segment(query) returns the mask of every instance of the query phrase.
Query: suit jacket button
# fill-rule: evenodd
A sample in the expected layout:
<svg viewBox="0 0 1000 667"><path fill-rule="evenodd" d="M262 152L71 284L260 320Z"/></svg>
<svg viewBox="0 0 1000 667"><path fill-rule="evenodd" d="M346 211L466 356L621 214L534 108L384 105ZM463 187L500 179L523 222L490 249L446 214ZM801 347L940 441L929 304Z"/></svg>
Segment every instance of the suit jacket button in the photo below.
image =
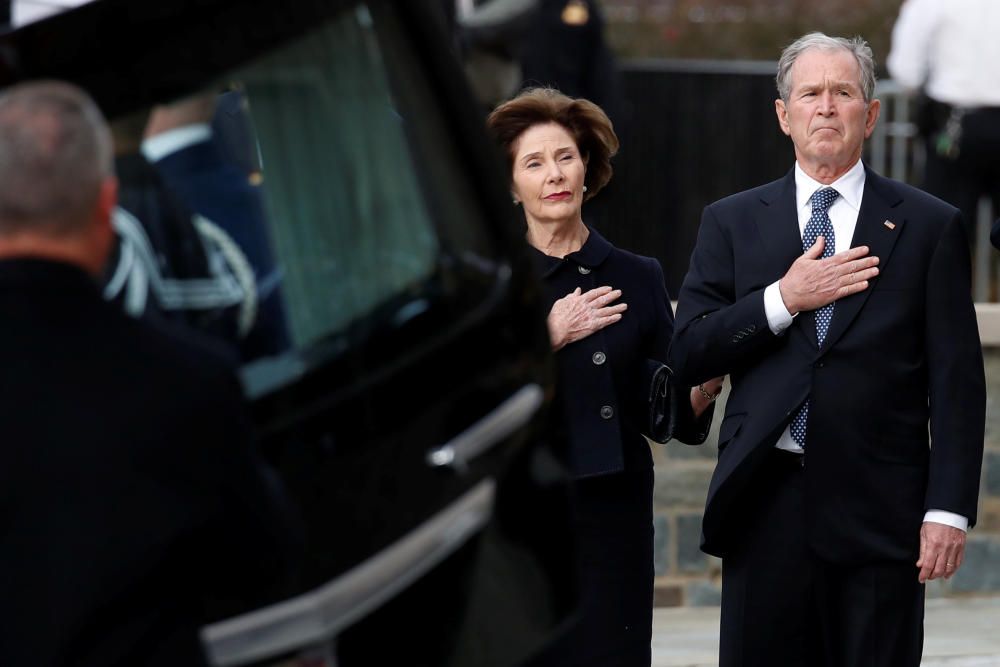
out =
<svg viewBox="0 0 1000 667"><path fill-rule="evenodd" d="M592 362L596 365L601 365L605 363L606 357L605 353L599 351L592 354Z"/></svg>
<svg viewBox="0 0 1000 667"><path fill-rule="evenodd" d="M578 272L583 275L586 275L591 273L591 269L588 268L581 265L578 265Z"/></svg>
<svg viewBox="0 0 1000 667"><path fill-rule="evenodd" d="M603 419L607 420L611 419L614 415L614 409L610 406L606 405L601 407L600 414Z"/></svg>
<svg viewBox="0 0 1000 667"><path fill-rule="evenodd" d="M825 362L821 360L817 361L814 365L815 368L820 368L818 369L824 368L825 364Z"/></svg>

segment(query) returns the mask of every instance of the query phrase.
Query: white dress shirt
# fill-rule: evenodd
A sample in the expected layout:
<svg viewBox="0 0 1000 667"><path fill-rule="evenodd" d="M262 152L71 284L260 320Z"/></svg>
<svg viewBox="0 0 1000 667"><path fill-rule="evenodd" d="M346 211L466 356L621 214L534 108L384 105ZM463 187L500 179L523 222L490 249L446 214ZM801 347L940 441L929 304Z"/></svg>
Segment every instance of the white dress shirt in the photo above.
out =
<svg viewBox="0 0 1000 667"><path fill-rule="evenodd" d="M905 0L893 29L891 48L886 63L889 74L907 88L917 89L926 83L925 91L934 100L961 107L1000 106L1000 2L992 0Z"/></svg>
<svg viewBox="0 0 1000 667"><path fill-rule="evenodd" d="M193 145L210 140L212 136L212 129L208 123L193 123L168 130L143 140L140 150L149 162L154 163L176 152Z"/></svg>
<svg viewBox="0 0 1000 667"><path fill-rule="evenodd" d="M828 213L834 229L835 253L840 253L850 248L857 222L865 184L865 174L863 163L859 160L850 170L828 186L822 184L808 176L796 162L794 173L796 189L796 206L800 236L804 231L812 211L810 199L817 190L826 187L833 187L840 195L829 208ZM779 334L791 325L793 317L784 306L777 281L764 290L765 313L772 333ZM923 520L952 526L965 531L968 527L968 517L939 510L928 510ZM804 451L792 438L789 425L779 438L775 447L800 454Z"/></svg>

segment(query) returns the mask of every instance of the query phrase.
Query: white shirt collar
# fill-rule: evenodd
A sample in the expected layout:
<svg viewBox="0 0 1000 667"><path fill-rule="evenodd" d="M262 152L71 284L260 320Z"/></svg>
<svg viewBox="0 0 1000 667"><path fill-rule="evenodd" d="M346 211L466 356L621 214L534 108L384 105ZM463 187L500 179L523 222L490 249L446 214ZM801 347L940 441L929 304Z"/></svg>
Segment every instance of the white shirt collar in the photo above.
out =
<svg viewBox="0 0 1000 667"><path fill-rule="evenodd" d="M173 153L198 143L208 141L212 135L211 127L206 123L196 123L175 128L156 135L143 141L141 147L141 151L150 162L154 163Z"/></svg>
<svg viewBox="0 0 1000 667"><path fill-rule="evenodd" d="M796 190L796 204L799 209L810 205L810 199L817 190L826 187L833 187L839 194L841 199L855 210L859 210L865 183L865 173L863 162L859 159L852 168L828 186L820 183L807 175L796 160L794 171Z"/></svg>

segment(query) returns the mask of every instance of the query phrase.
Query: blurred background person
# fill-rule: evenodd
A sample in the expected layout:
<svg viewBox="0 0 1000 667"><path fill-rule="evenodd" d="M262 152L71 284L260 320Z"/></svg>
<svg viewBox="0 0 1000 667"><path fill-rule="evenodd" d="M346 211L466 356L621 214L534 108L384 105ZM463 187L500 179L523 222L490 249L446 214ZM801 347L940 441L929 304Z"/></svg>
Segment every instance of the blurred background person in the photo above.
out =
<svg viewBox="0 0 1000 667"><path fill-rule="evenodd" d="M514 95L522 86L523 78L521 62L525 36L531 24L539 20L539 0L443 0L444 12L456 37L456 46L469 82L475 95L485 110L490 110L498 104Z"/></svg>
<svg viewBox="0 0 1000 667"><path fill-rule="evenodd" d="M277 354L289 347L290 342L281 284L282 276L274 254L260 189L261 173L247 157L256 154L256 143L243 122L247 115L242 111L245 98L237 91L229 91L221 95L212 91L153 108L145 129L141 150L148 161L153 164L169 188L198 215L218 226L237 245L253 272L255 303L254 313L248 313L247 330L238 342L243 361ZM218 134L213 119L221 119L223 128L237 128ZM217 113L217 102L221 99L223 108Z"/></svg>
<svg viewBox="0 0 1000 667"><path fill-rule="evenodd" d="M37 666L206 665L198 634L201 624L285 596L293 585L298 540L292 527L297 524L273 475L253 449L250 421L235 374L226 361L181 330L156 329L131 318L102 298L99 280L114 240L111 220L118 195L108 128L92 100L78 88L53 81L15 85L0 94L0 319L0 362L4 368L0 407L5 463L0 474L2 529L0 533L0 664Z"/></svg>
<svg viewBox="0 0 1000 667"><path fill-rule="evenodd" d="M551 86L574 98L585 98L597 104L610 118L621 136L624 122L622 111L623 102L620 78L615 58L605 39L605 20L599 3L591 0L539 0L538 14L524 32L521 53L522 77L525 86Z"/></svg>
<svg viewBox="0 0 1000 667"><path fill-rule="evenodd" d="M619 128L622 124L622 92L616 61L605 39L605 21L599 3L589 0L445 0L456 30L460 54L473 90L486 108L491 109L526 86L546 86L555 88L570 96L589 99L602 108Z"/></svg>
<svg viewBox="0 0 1000 667"><path fill-rule="evenodd" d="M1000 38L1000 5L993 0L904 0L892 32L891 49L886 63L890 76L917 94L916 120L926 148L926 167L921 188L961 209L970 244L975 243L979 201L982 196L991 198L994 213L1000 211Z"/></svg>
<svg viewBox="0 0 1000 667"><path fill-rule="evenodd" d="M114 120L111 126L115 155L115 169L120 183L118 204L112 218L116 241L105 275L104 296L120 305L129 315L155 322L180 323L208 335L224 344L236 358L241 357L241 345L252 327L257 311L257 300L253 270L242 251L217 224L198 214L168 185L162 175L141 153L141 144L149 116L148 109Z"/></svg>
<svg viewBox="0 0 1000 667"><path fill-rule="evenodd" d="M653 596L653 463L648 440L651 369L666 359L673 330L673 315L659 262L615 248L583 220L582 205L605 186L613 174L610 160L620 145L607 116L598 106L584 99L572 99L553 89L530 89L497 107L488 118L488 126L507 157L514 204L523 210L532 257L543 282L544 302L550 310L547 321L557 369L557 403L563 410L556 418L569 444L568 462L577 481L577 535L582 594L579 619L566 634L535 659L537 665L631 665L649 667ZM703 443L711 421L712 405L721 390L722 378L716 378L699 387L686 389L676 436L684 442Z"/></svg>

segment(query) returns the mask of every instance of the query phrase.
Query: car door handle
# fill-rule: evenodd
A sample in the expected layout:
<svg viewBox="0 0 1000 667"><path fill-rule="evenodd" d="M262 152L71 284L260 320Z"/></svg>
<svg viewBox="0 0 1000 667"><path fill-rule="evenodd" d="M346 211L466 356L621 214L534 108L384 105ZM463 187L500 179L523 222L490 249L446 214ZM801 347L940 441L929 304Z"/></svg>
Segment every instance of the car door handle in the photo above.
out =
<svg viewBox="0 0 1000 667"><path fill-rule="evenodd" d="M533 383L524 386L481 419L446 443L428 452L426 456L427 463L433 467L448 467L461 471L465 469L469 463L489 450L526 424L537 411L543 401L543 389L537 384Z"/></svg>

